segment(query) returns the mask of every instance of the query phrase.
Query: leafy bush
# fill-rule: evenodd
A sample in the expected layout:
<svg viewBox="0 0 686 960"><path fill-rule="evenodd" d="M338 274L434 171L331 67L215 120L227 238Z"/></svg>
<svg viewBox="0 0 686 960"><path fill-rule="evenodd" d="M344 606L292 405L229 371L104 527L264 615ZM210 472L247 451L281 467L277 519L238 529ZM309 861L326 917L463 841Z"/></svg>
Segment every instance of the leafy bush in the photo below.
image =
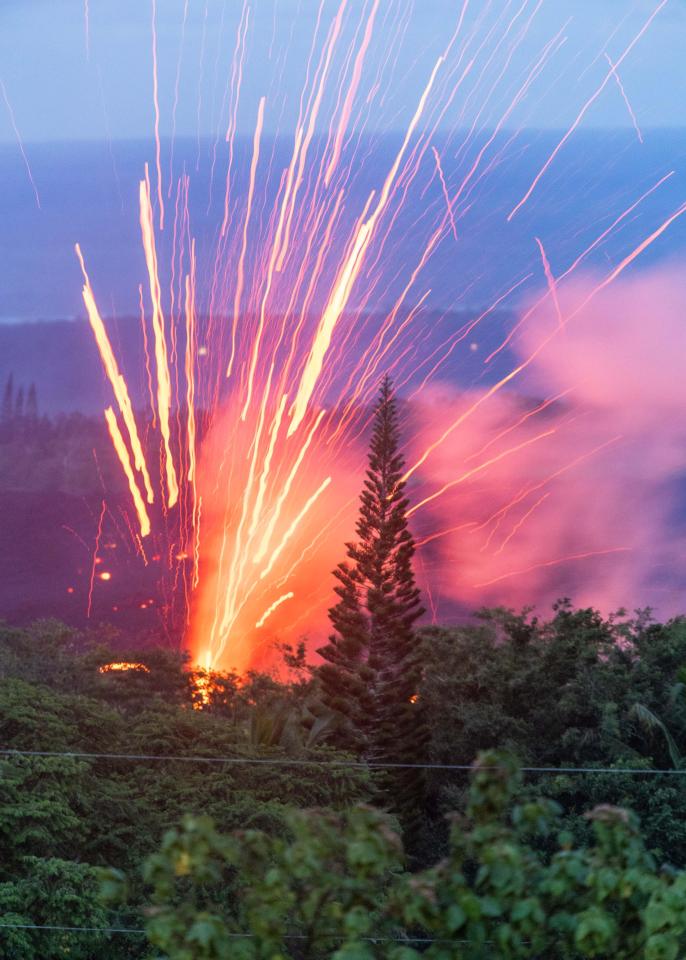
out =
<svg viewBox="0 0 686 960"><path fill-rule="evenodd" d="M147 862L146 875L152 885L154 905L146 928L150 941L172 960L327 958L334 960L409 960L423 956L437 960L513 960L517 958L643 958L647 960L677 960L686 944L686 872L660 871L645 848L634 815L620 808L599 805L588 816L594 833L591 845L577 848L561 826L559 806L546 799L511 805L521 784L515 763L502 753L480 756L472 772L466 815L452 818L448 857L433 868L417 874L401 874L401 844L388 815L362 807L337 816L325 811L298 812L289 816L290 838L276 838L259 831L242 831L223 837L206 818L186 818L180 830L168 833L159 852ZM531 841L542 834L555 836L555 853L543 859Z"/></svg>

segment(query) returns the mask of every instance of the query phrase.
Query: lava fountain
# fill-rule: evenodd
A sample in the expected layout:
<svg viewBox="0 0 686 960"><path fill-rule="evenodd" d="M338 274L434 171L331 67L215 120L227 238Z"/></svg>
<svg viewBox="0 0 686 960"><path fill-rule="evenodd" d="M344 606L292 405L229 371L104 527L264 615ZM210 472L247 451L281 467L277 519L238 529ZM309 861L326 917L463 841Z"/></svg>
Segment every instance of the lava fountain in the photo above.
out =
<svg viewBox="0 0 686 960"><path fill-rule="evenodd" d="M245 669L269 663L274 639L322 633L333 588L329 574L353 532L356 498L364 473L365 431L379 380L388 371L395 379L412 425L406 451L420 577L435 615L444 599L461 603L514 598L511 583L541 587L540 572L582 562L618 565L640 545L616 536L597 509L584 520L583 504L559 478L579 475L621 439L613 416L598 423L583 391L584 364L570 365L565 376L545 377L551 351L567 357L589 309L621 282L624 271L686 211L683 203L648 224L639 243L629 242L604 272L575 286L594 251L604 253L646 198L666 188L669 171L619 209L611 208L557 274L540 236L530 233L531 269L522 276L504 277L490 306L466 320L428 307L427 267L446 246L459 251L463 232L492 171L507 162L519 131L512 120L549 87L566 28L541 39L535 31L539 3L505 4L489 25L465 2L403 109L391 96L402 75L407 19L403 6L371 0L352 10L345 0L316 17L295 123L284 160L281 144L264 133L284 109L279 80L288 54L267 77L252 117L252 135L241 164L235 130L249 58L252 7L242 5L224 100L226 162L218 160L219 135L212 149L211 184L224 176L214 238L200 247L191 225L191 178L185 171L163 184L155 4L152 0L155 162L139 179L139 219L146 274L139 293L152 426L143 433L102 319L80 247L84 303L114 399L104 416L130 492L142 560L151 539L166 558L166 592L180 598L186 638L196 663L206 669ZM503 215L503 223L524 216L575 129L658 16L665 2L656 5L607 63L589 50L589 62L602 71L569 128ZM498 334L472 386L459 388L441 383L455 355L477 348L492 317L517 295L518 323ZM372 164L367 129L388 98L403 128L388 155ZM479 278L455 275L455 304ZM576 490L590 497L593 486L577 480ZM618 488L601 484L606 505ZM566 524L549 520L572 507Z"/></svg>

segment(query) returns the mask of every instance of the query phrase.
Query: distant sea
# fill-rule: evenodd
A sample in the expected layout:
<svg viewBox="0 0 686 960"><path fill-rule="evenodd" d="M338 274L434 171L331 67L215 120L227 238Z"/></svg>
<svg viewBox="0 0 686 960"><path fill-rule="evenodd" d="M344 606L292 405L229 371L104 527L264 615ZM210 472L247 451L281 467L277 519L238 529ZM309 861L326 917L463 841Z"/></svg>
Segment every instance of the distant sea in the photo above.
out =
<svg viewBox="0 0 686 960"><path fill-rule="evenodd" d="M25 144L40 199L39 210L17 146L0 146L0 388L11 371L21 383L38 379L45 406L52 410L100 406L101 379L95 354L93 374L85 372L84 329L69 323L84 317L80 272L72 245L81 243L102 314L119 319L138 315L138 285L146 278L138 221L138 184L146 163L154 160L153 142ZM675 173L625 220L621 229L596 251L588 263L604 270L631 250L686 199L686 130L646 131L643 145L628 131L580 132L567 142L521 211L508 224L506 216L523 195L561 136L551 131L524 131L511 143L509 134L501 134L488 149L479 170L466 189L457 227L458 241L444 242L422 273L418 291L429 291L427 309L474 312L485 307L528 272L532 277L518 289L518 297L545 283L535 236L543 241L553 272L558 274L620 214L670 170ZM174 143L174 176L186 171L191 177L190 220L198 243L201 283L223 208L226 143L181 140ZM417 184L430 183L425 192L413 188L381 269L413 268L428 232L411 229L428 204L440 202L440 187L429 150ZM357 150L365 164L354 166L347 206L360 211L371 189L380 187L399 143L397 137L385 136ZM460 137L453 137L450 148L436 139L449 189L456 191L488 135L482 132L459 157ZM686 216L675 223L643 256L636 268L686 253ZM237 142L234 191L244 190L249 157L249 141ZM287 165L291 143L283 138L264 147L275 172ZM165 198L169 181L170 143L162 144ZM279 179L272 174L269 187L263 187L267 212ZM381 300L367 304L367 310L383 311L389 304ZM216 145L214 180L210 168ZM505 306L516 308L516 295Z"/></svg>

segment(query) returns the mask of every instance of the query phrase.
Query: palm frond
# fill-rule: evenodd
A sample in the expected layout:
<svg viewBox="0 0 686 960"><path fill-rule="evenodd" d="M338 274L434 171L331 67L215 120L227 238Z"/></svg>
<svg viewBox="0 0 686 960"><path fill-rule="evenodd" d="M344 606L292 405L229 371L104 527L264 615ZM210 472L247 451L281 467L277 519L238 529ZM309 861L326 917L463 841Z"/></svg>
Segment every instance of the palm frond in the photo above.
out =
<svg viewBox="0 0 686 960"><path fill-rule="evenodd" d="M672 763L675 769L681 769L683 765L684 760L674 739L667 727L664 723L656 714L643 704L639 703L635 703L631 708L630 713L646 731L652 732L659 731L664 737Z"/></svg>

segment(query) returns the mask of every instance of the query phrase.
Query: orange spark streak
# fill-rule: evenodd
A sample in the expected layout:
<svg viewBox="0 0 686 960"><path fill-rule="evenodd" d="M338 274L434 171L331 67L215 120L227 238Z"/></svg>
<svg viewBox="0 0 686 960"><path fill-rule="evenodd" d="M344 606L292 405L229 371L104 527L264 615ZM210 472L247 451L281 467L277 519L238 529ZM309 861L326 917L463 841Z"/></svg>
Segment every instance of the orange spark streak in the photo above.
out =
<svg viewBox="0 0 686 960"><path fill-rule="evenodd" d="M341 157L343 139L351 114L353 104L360 82L364 60L372 35L374 23L380 0L376 0L367 21L362 42L356 56L351 80L341 112L340 118L336 133L332 154L324 178L324 185L328 188L332 175Z"/></svg>
<svg viewBox="0 0 686 960"><path fill-rule="evenodd" d="M96 533L92 562L87 603L87 609L86 614L88 619L90 618L92 603L92 598L95 575L95 571L98 560L98 552L102 530L103 521L106 510L106 503L103 498L101 506L101 510Z"/></svg>
<svg viewBox="0 0 686 960"><path fill-rule="evenodd" d="M489 440L478 450L466 457L464 462L467 462L481 455L496 442L516 429L532 417L546 409L551 405L564 397L573 389L569 388L556 395L541 402L538 406L522 415L517 421L510 426L505 428Z"/></svg>
<svg viewBox="0 0 686 960"><path fill-rule="evenodd" d="M554 149L522 198L516 205L507 217L509 223L516 214L531 196L541 178L547 171L561 149L580 124L588 110L598 98L618 68L647 30L655 18L669 0L662 0L638 33L620 56L616 63L593 94L582 107L572 124Z"/></svg>
<svg viewBox="0 0 686 960"><path fill-rule="evenodd" d="M416 545L417 549L424 546L433 541L447 535L460 531L460 530L476 526L476 521L468 521L447 529L438 531L420 540L416 541Z"/></svg>
<svg viewBox="0 0 686 960"><path fill-rule="evenodd" d="M585 553L571 555L557 559L536 564L529 567L507 573L491 580L475 584L476 589L489 586L515 576L520 576L538 569L550 567L577 560L587 559L592 557L601 556L622 552L630 552L632 548L628 547L618 547L602 550L592 551Z"/></svg>
<svg viewBox="0 0 686 960"><path fill-rule="evenodd" d="M585 308L594 297L602 290L612 283L623 271L628 266L679 217L686 212L686 201L652 233L646 238L629 254L619 264L602 282L595 287L579 307L570 315L569 320L573 319L581 310Z"/></svg>
<svg viewBox="0 0 686 960"><path fill-rule="evenodd" d="M264 460L263 467L258 486L258 491L253 508L253 515L248 534L249 539L253 536L260 519L262 507L266 491L268 477L275 446L287 398L285 393L282 398L273 421L272 426L269 444Z"/></svg>
<svg viewBox="0 0 686 960"><path fill-rule="evenodd" d="M309 288L305 296L300 313L300 319L291 339L291 344L288 356L283 368L281 383L283 390L289 379L292 365L299 341L299 335L315 294L316 284L315 280L320 277L325 256L330 247L331 238L343 200L343 190L337 194L322 241L319 246L314 264L310 275ZM296 288L294 284L293 296L294 303ZM310 242L308 238L308 254L310 247ZM314 232L311 239L314 240ZM286 315L290 311L290 305Z"/></svg>
<svg viewBox="0 0 686 960"><path fill-rule="evenodd" d="M151 482L136 424L132 406L126 382L120 372L103 322L97 307L79 244L77 242L75 249L80 264L84 279L82 294L92 329L106 373L111 383L116 400L125 422L134 457L134 465L143 477L148 503L153 503L154 497Z"/></svg>
<svg viewBox="0 0 686 960"><path fill-rule="evenodd" d="M498 522L488 539L486 547L500 523L507 513L516 505L526 499L529 495L538 491L559 477L568 472L598 453L622 439L622 435L617 435L575 458L570 462L561 467L537 483L524 488L512 499L478 526L482 529L498 517Z"/></svg>
<svg viewBox="0 0 686 960"><path fill-rule="evenodd" d="M172 507L178 500L178 485L171 451L169 418L171 402L171 385L168 361L157 261L147 165L146 166L146 178L140 182L139 198L140 202L140 219L153 311L152 320L155 342L155 351L157 374L157 396L160 428L164 444L166 473L168 496L168 506Z"/></svg>
<svg viewBox="0 0 686 960"><path fill-rule="evenodd" d="M231 176L234 152L234 136L237 124L237 113L242 80L246 38L249 20L250 9L245 3L244 5L237 33L236 45L232 61L231 86L233 101L229 114L229 119L225 136L225 140L229 145L229 157L227 166L224 202L224 214L219 236L224 237L228 226L229 218L229 207Z"/></svg>
<svg viewBox="0 0 686 960"><path fill-rule="evenodd" d="M541 496L523 515L514 525L508 535L503 541L497 551L495 551L495 555L501 554L506 546L511 540L526 521L547 497L551 495L549 491Z"/></svg>
<svg viewBox="0 0 686 960"><path fill-rule="evenodd" d="M433 451L439 447L455 429L459 426L487 400L513 379L529 365L552 337L552 335L547 338L521 363L490 388L481 396L443 432L439 439L428 447L412 467L408 468L401 481L406 481L415 471L421 467Z"/></svg>
<svg viewBox="0 0 686 960"><path fill-rule="evenodd" d="M310 118L312 122L303 136L303 127L299 119L295 135L292 156L286 174L282 198L261 300L258 325L253 343L247 379L246 396L240 419L245 421L252 399L254 380L266 319L266 307L271 290L275 272L279 272L282 268L285 249L283 245L284 229L288 229L290 225L289 206L294 203L308 146L314 131L314 123L321 99L322 88L321 83ZM340 28L340 19L347 0L342 0L330 36L326 57L324 70L327 72L333 45ZM296 181L296 165L298 172Z"/></svg>
<svg viewBox="0 0 686 960"><path fill-rule="evenodd" d="M431 453L444 442L446 438L480 406L509 382L514 379L531 364L553 338L563 327L558 326L549 336L545 337L529 356L493 385L445 430L441 437L426 450L419 459L405 474L402 479L407 480L426 460ZM658 237L680 216L686 212L686 201L648 237L643 240L589 295L586 299L565 321L565 325L577 315L593 298L596 294L606 287Z"/></svg>
<svg viewBox="0 0 686 960"><path fill-rule="evenodd" d="M202 496L198 496L197 503L195 529L196 527L196 535L194 544L193 561L193 589L197 587L199 582L200 544L200 533L202 513Z"/></svg>
<svg viewBox="0 0 686 960"><path fill-rule="evenodd" d="M267 609L256 623L255 626L258 629L262 627L270 615L282 604L286 601L293 598L294 596L293 592L288 592L280 597L274 602Z"/></svg>
<svg viewBox="0 0 686 960"><path fill-rule="evenodd" d="M463 482L495 463L542 439L549 437L557 432L557 426L541 433L501 452L488 460L467 471L457 478L448 482L432 494L420 501L407 511L408 517L422 507L438 498L448 490Z"/></svg>
<svg viewBox="0 0 686 960"><path fill-rule="evenodd" d="M353 391L340 420L337 428L326 443L334 442L337 435L344 430L348 418L370 380L375 376L381 362L387 355L403 331L412 321L431 291L427 290L415 304L388 342L385 342L387 333L391 330L402 305L430 256L440 236L441 227L431 237L422 255L379 333L373 350L367 352L358 366L354 368L346 386L346 392L357 379L357 387Z"/></svg>
<svg viewBox="0 0 686 960"><path fill-rule="evenodd" d="M184 5L182 19L181 35L174 88L174 95L172 109L172 123L169 166L169 178L168 197L171 198L173 177L174 157L174 145L176 133L176 118L178 105L181 70L181 66L185 36L188 13L189 0L184 0Z"/></svg>
<svg viewBox="0 0 686 960"><path fill-rule="evenodd" d="M148 392L152 417L152 428L156 429L156 414L153 389L152 384L152 376L146 323L145 318L145 310L143 300L143 289L142 284L139 284L139 309L144 348L145 362Z"/></svg>
<svg viewBox="0 0 686 960"><path fill-rule="evenodd" d="M450 220L451 229L456 242L458 238L452 207L448 193L447 186L442 167L439 154L432 144L432 149L441 186Z"/></svg>
<svg viewBox="0 0 686 960"><path fill-rule="evenodd" d="M241 414L241 420L245 421L251 403L254 386L254 380L266 319L266 308L272 285L280 243L280 238L286 211L286 205L289 188L289 177L292 177L299 144L299 137L300 131L297 131L293 156L286 180L286 186L280 209L279 218L273 243L260 304L259 321L253 340L250 363L247 378L245 402Z"/></svg>
<svg viewBox="0 0 686 960"><path fill-rule="evenodd" d="M308 499L300 511L293 520L283 537L279 545L275 548L270 557L267 565L260 574L260 579L264 579L272 569L278 558L300 523L319 497L330 484L332 478L329 476L321 483L319 487Z"/></svg>
<svg viewBox="0 0 686 960"><path fill-rule="evenodd" d="M231 375L235 356L236 332L244 283L244 268L248 245L248 230L254 195L256 174L260 151L260 141L263 123L266 98L262 96L259 103L257 119L253 140L253 150L250 171L249 187L243 228L242 245L237 268L236 286L234 295L232 325L231 353L226 373L227 378Z"/></svg>
<svg viewBox="0 0 686 960"><path fill-rule="evenodd" d="M198 556L200 527L199 522L199 504L196 480L196 430L195 407L194 357L195 341L195 276L196 268L194 240L191 246L191 274L186 276L185 285L186 338L185 361L187 420L187 438L188 464L187 479L192 491L193 554L193 568L192 587L197 587L199 580Z"/></svg>
<svg viewBox="0 0 686 960"><path fill-rule="evenodd" d="M288 205L288 212L283 230L280 234L280 244L276 244L276 269L279 273L283 268L284 261L289 244L293 215L295 210L297 195L304 178L303 174L310 144L315 130L315 126L324 92L326 80L331 63L333 53L341 28L343 15L348 0L341 0L337 13L332 26L324 57L324 61L320 74L318 87L314 100L310 109L307 130L300 139L300 147L298 153L298 169L295 178L291 180L293 186Z"/></svg>
<svg viewBox="0 0 686 960"><path fill-rule="evenodd" d="M161 156L160 134L159 132L160 114L158 92L157 34L156 29L156 0L151 0L152 20L152 50L153 84L154 122L155 137L157 186L157 196L159 207L159 226L161 231L164 226L164 208L162 192Z"/></svg>
<svg viewBox="0 0 686 960"><path fill-rule="evenodd" d="M90 37L89 14L89 0L84 0L84 19L85 41L86 58L90 59Z"/></svg>
<svg viewBox="0 0 686 960"><path fill-rule="evenodd" d="M185 353L185 371L187 390L186 396L189 463L187 478L190 483L194 483L196 470L195 447L196 427L195 423L194 372L195 316L195 247L193 242L191 253L191 272L185 279L186 346Z"/></svg>
<svg viewBox="0 0 686 960"><path fill-rule="evenodd" d="M0 90L7 108L11 124L20 150L30 183L34 192L37 206L40 211L41 208L40 197L37 188L19 130L16 121L13 109L9 99L7 93L3 80L0 77Z"/></svg>
<svg viewBox="0 0 686 960"><path fill-rule="evenodd" d="M599 246L612 231L649 196L665 182L673 176L676 171L669 171L619 215L615 219L595 240L578 255L572 263L557 280L558 285L571 274L590 253ZM510 343L516 333L526 321L544 301L547 294L537 300L518 321L513 327L500 345L496 348L485 358L484 363L488 364Z"/></svg>
<svg viewBox="0 0 686 960"><path fill-rule="evenodd" d="M439 345L428 358L429 363L438 352L439 358L410 397L412 399L425 388L427 384L452 354L457 345L465 339L477 325L495 310L516 289L532 277L529 272L522 278L518 280L474 320L465 325L455 334ZM439 355L442 349L444 354ZM451 345L446 349L447 344Z"/></svg>
<svg viewBox="0 0 686 960"><path fill-rule="evenodd" d="M290 491L292 484L317 429L326 411L321 410L317 417L305 442L301 447L293 466L274 507L270 521L263 535L262 540L255 555L253 562L258 563L263 559L267 551L270 540L279 517L284 503Z"/></svg>
<svg viewBox="0 0 686 960"><path fill-rule="evenodd" d="M554 39L546 46L508 107L502 115L490 136L480 149L470 169L466 175L451 202L451 207L454 207L476 173L486 152L497 136L514 109L523 98L534 80L538 77L545 66L551 50L562 32L562 29ZM564 38L557 48L565 42ZM540 7L540 3L536 9Z"/></svg>
<svg viewBox="0 0 686 960"><path fill-rule="evenodd" d="M634 112L628 98L624 87L617 71L615 65L607 53L605 53L605 57L615 78L618 87L625 104L640 143L643 144L643 137Z"/></svg>
<svg viewBox="0 0 686 960"><path fill-rule="evenodd" d="M335 327L347 303L353 285L359 274L377 222L384 211L401 162L410 140L420 119L438 71L445 59L441 55L436 62L392 167L387 176L374 212L360 225L347 258L339 271L334 288L325 308L302 374L296 398L291 409L291 422L288 429L289 437L295 432L303 419L310 399L322 369L325 355L329 348Z"/></svg>
<svg viewBox="0 0 686 960"><path fill-rule="evenodd" d="M111 439L125 473L138 517L142 537L149 535L151 527L145 504L136 483L127 448L118 426L114 412L111 407L107 407L104 412Z"/></svg>
<svg viewBox="0 0 686 960"><path fill-rule="evenodd" d="M558 297L556 282L551 270L542 242L538 237L534 237L539 248L545 275L548 286L554 305L560 327L564 324L562 313Z"/></svg>

